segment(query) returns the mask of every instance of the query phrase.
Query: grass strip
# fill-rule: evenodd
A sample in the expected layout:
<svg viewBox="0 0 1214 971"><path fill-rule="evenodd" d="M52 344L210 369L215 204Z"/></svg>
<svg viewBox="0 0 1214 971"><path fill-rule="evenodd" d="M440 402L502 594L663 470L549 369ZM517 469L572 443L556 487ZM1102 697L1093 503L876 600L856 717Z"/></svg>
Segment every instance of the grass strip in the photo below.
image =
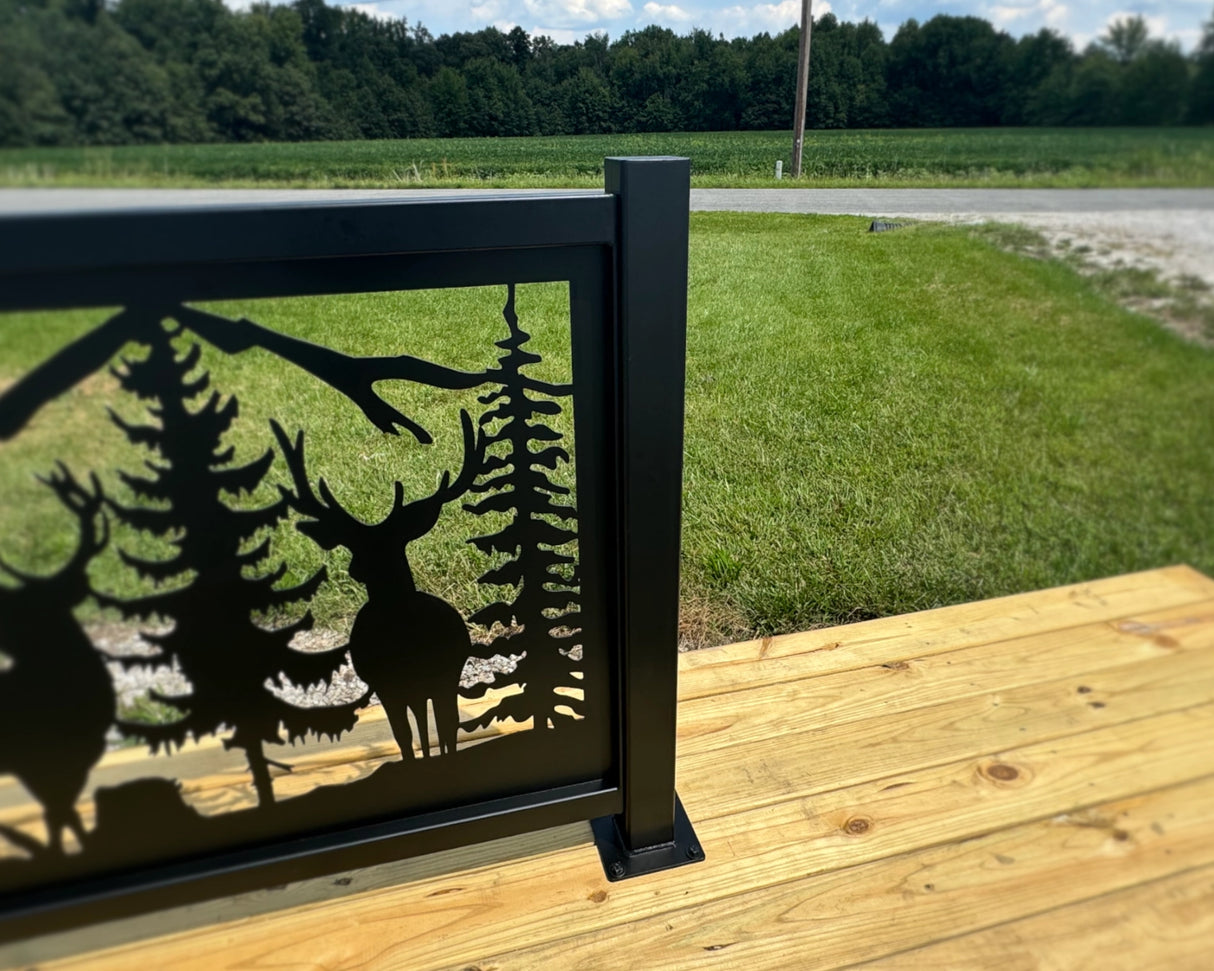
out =
<svg viewBox="0 0 1214 971"><path fill-rule="evenodd" d="M224 144L0 149L0 185L25 186L439 187L601 187L603 157L625 155L678 155L692 158L694 186L707 187L815 186L820 187L1006 187L1199 186L1214 184L1214 130L1207 128L1158 128L1150 129L1044 129L828 130L807 132L803 177L774 181L775 160L790 161L791 136L786 132L663 133L485 139L479 138L261 144Z"/></svg>
<svg viewBox="0 0 1214 971"><path fill-rule="evenodd" d="M1129 311L1066 263L1008 253L964 227L919 224L886 234L867 234L867 220L850 217L708 213L692 215L683 562L684 636L694 644L893 614L1180 562L1214 573L1214 354ZM458 407L479 413L475 395L422 388L390 388L395 401L437 435L432 449L376 432L343 398L258 351L234 358L205 354L216 388L241 398L241 416L230 436L238 461L250 461L271 445L268 417L307 428L309 463L349 508L369 519L387 514L392 477L403 478L408 496L424 495L460 456ZM0 556L30 569L54 569L73 547L72 522L34 475L66 456L78 472L97 467L116 492L115 468L137 471L141 458L104 416L107 404L135 419L140 409L99 373L41 412L26 433L0 447ZM354 353L419 352L450 366L481 368L496 360L504 287L250 302L215 308ZM451 506L433 533L409 548L418 583L469 612L500 592L474 582L488 563L465 539L497 528ZM105 316L92 312L8 315L0 329L0 387ZM565 287L520 286L518 311L545 361L536 374L554 382L568 378ZM340 552L329 555L331 577L312 606L322 624L339 628L358 606L362 587L346 578ZM274 557L292 566L285 583L306 578L322 559L311 543L286 526L274 536ZM134 590L129 572L110 554L94 563L97 584L121 593ZM279 460L252 504L268 501L285 473ZM118 541L140 551L147 538L118 535Z"/></svg>

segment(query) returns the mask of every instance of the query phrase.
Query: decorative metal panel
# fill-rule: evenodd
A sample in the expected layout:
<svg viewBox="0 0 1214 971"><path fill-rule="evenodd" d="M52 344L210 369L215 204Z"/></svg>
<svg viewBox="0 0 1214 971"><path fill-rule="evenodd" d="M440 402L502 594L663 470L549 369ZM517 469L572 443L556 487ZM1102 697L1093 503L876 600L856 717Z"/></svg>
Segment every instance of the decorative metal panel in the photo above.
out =
<svg viewBox="0 0 1214 971"><path fill-rule="evenodd" d="M501 287L497 339L473 371L438 363L421 347L385 356L352 355L190 302L129 303L0 389L0 462L22 462L20 443L56 399L99 380L108 391L74 398L78 421L115 433L124 446L97 468L71 454L38 457L29 469L74 528L51 571L33 569L0 544L0 895L51 887L144 865L203 859L208 854L608 777L615 758L603 619L586 616L576 500L569 435L573 385L537 377L542 359L520 317L515 284ZM257 427L214 376L217 361L246 352L273 355L274 365L348 398L350 420L380 431L396 462L426 461L438 441L456 456L427 489L406 486L403 471L378 483L377 516L351 512L350 489L315 448L317 412L288 399L269 403L272 415ZM485 566L475 582L494 593L474 609L416 577L409 552L442 518L457 523ZM339 643L304 648L314 600L328 583L361 590L361 603ZM390 392L403 384L426 387L450 404L438 429L405 412ZM139 650L107 653L80 618L106 615L141 633ZM139 710L119 710L114 671L145 675L151 687ZM96 581L95 560L115 556L133 594ZM318 549L302 575L280 550L292 534ZM477 660L493 662L492 681L467 674Z"/></svg>

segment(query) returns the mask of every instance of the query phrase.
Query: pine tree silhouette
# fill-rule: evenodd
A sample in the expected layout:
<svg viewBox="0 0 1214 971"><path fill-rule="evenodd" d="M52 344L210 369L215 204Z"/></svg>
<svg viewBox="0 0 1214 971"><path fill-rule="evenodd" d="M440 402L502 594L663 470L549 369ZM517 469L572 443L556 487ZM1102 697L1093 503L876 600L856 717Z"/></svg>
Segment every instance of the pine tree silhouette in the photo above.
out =
<svg viewBox="0 0 1214 971"><path fill-rule="evenodd" d="M344 659L345 648L306 654L288 646L295 633L313 625L310 611L292 624L271 630L255 624L252 614L310 600L326 576L324 568L296 588L274 589L286 571L285 564L251 579L244 574L270 558L270 537L246 550L257 533L272 527L289 512L285 499L259 509L232 509L222 498L255 491L274 461L273 449L245 466L230 466L235 449L222 447L222 438L238 414L238 400L214 392L195 410L188 406L210 386L208 373L190 379L202 353L197 343L179 358L171 342L182 330L157 327L149 337L148 357L112 370L123 388L145 402L156 424L130 424L111 410L111 417L132 444L147 446L162 460L145 462L151 476L119 475L137 497L154 505L125 506L110 501L115 516L130 526L166 539L176 552L166 560L147 560L119 549L120 558L146 580L177 585L131 601L106 600L128 617L172 620L171 631L144 636L161 648L152 661L176 661L193 690L175 697L153 691L152 698L182 711L181 718L166 724L123 723L124 731L147 741L153 752L181 745L186 738L232 730L224 746L244 749L260 806L273 804L273 788L263 744L298 740L310 733L336 737L353 726L361 700L340 706L299 708L277 698L265 686L284 676L297 685L327 684ZM148 657L135 657L127 664L148 664Z"/></svg>
<svg viewBox="0 0 1214 971"><path fill-rule="evenodd" d="M481 656L526 653L511 679L524 686L524 692L510 696L464 727L483 727L495 719L534 720L534 728L554 728L567 713L556 710L560 705L579 715L585 713L583 704L557 688L582 688L579 664L568 655L577 642L577 587L576 556L558 551L577 539L575 507L555 500L571 491L552 482L546 472L571 459L565 448L552 443L533 452L530 444L560 442L562 435L533 417L561 413L560 404L547 398L570 395L571 387L539 381L523 373L525 367L542 359L523 348L531 336L520 328L515 308L515 286L510 284L503 314L511 335L495 345L507 352L499 358L501 387L478 398L483 405L497 405L480 416L480 426L498 425L484 440L486 448L504 444L504 451L486 456L481 478L469 491L488 496L463 508L475 514L514 513L510 523L497 533L468 540L486 554L507 554L513 558L480 576L479 583L515 588L514 602L496 601L472 615L472 622L492 627L495 623L523 629L500 636L481 649ZM460 692L467 698L485 694L486 684ZM529 392L549 396L543 399L530 396Z"/></svg>

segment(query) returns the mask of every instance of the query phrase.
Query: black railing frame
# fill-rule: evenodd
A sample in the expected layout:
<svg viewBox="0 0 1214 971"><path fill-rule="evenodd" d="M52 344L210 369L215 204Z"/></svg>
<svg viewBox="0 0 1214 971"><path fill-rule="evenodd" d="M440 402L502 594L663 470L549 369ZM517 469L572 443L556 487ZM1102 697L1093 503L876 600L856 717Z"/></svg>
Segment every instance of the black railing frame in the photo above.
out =
<svg viewBox="0 0 1214 971"><path fill-rule="evenodd" d="M195 207L0 216L0 311L111 306L137 291L144 302L297 295L569 280L578 450L579 533L602 537L583 589L602 591L603 636L614 646L610 672L615 740L608 777L341 829L194 860L50 887L0 902L0 942L506 836L580 820L591 820L605 871L612 881L704 858L675 792L678 596L688 244L689 161L671 158L607 158L605 193ZM606 565L606 575L595 577L593 562Z"/></svg>

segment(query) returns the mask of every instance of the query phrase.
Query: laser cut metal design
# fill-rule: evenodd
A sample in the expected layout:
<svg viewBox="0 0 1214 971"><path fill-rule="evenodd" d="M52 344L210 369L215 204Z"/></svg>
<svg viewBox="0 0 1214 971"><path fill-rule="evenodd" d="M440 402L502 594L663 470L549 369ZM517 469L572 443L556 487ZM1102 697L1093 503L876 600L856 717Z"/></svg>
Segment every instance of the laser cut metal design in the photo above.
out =
<svg viewBox="0 0 1214 971"><path fill-rule="evenodd" d="M358 612L346 646L356 673L375 691L385 709L403 758L413 758L413 741L409 713L417 722L422 757L431 756L427 708L433 706L438 754L447 756L455 751L459 717L456 697L463 668L472 652L470 635L462 615L448 602L417 589L407 557L407 545L433 528L445 503L461 498L479 472L480 449L467 412L461 412L464 440L464 464L454 483L446 471L437 489L432 495L405 503L403 484L397 480L390 514L377 524L363 523L341 506L321 477L317 482L318 498L307 479L302 430L292 444L276 421L272 425L294 479L294 493L280 486L285 501L308 518L297 527L327 551L342 546L351 553L349 576L364 586L368 598Z"/></svg>
<svg viewBox="0 0 1214 971"><path fill-rule="evenodd" d="M76 538L53 573L40 576L0 558L0 773L29 792L32 812L7 814L0 792L0 942L64 927L592 817L613 868L641 874L673 864L694 834L674 796L673 767L687 175L686 160L614 160L604 196L345 206L87 215L66 219L0 218L0 309L123 306L0 392L0 447L15 441L60 396L107 368L122 399L93 417L125 440L123 456L101 469L68 455L52 468L33 469L75 523ZM204 301L471 285L502 287L502 336L479 370L459 371L426 359L426 351L360 358L203 308ZM457 434L461 453L428 493L405 488L403 470L381 483L390 511L373 522L354 515L304 419L281 401L259 431L210 375L218 358L257 349L341 393L374 430L407 437L404 456L424 456L438 437ZM475 612L418 585L408 552L444 516L460 523L468 542L493 561L478 579L497 599ZM573 384L538 380L538 356L516 308L517 283L568 281ZM327 582L360 584L365 595L344 645L301 651L294 638L314 625L308 605ZM174 668L180 688L149 693L159 717L119 717L110 666ZM429 429L388 400L393 381L474 393L480 408L451 406L450 422ZM150 653L110 657L94 645L75 614L88 600L139 626ZM313 782L291 774L291 763L325 757L379 719L372 757ZM229 750L245 781L206 791L174 766ZM283 559L288 530L343 556L302 575ZM508 654L522 659L491 685L460 686L467 660ZM138 595L94 587L89 564L104 555L138 578ZM347 663L365 687L359 697L330 702L328 689ZM236 461L236 434L265 442L257 459ZM146 758L106 756L115 735ZM571 463L578 497L553 473ZM290 685L320 698L297 704L283 695ZM578 449L562 440L571 405ZM101 240L124 241L102 256Z"/></svg>
<svg viewBox="0 0 1214 971"><path fill-rule="evenodd" d="M252 494L266 479L277 456L273 447L248 464L236 465L224 438L238 419L239 401L212 388L193 325L210 334L252 328L260 346L286 348L285 358L338 388L370 387L377 373L402 374L401 359L357 359L281 336L248 321L230 321L194 308L124 310L101 328L123 321L122 344L139 343L147 354L109 367L122 389L143 404L147 421L130 421L112 407L108 415L130 444L152 453L140 475L118 468L115 475L138 501L124 504L104 495L95 471L87 491L63 465L45 481L80 520L80 540L71 561L55 576L40 580L3 565L24 586L0 591L11 670L0 676L0 688L39 689L28 697L52 697L66 674L50 652L33 649L51 633L59 650L87 659L87 677L71 675L72 716L59 743L11 769L44 806L50 839L45 845L13 826L0 833L29 856L25 861L0 860L0 890L45 875L90 871L93 855L110 860L134 834L122 826L114 839L102 826L85 827L75 806L89 772L101 758L110 725L158 754L213 735L245 754L256 806L201 818L172 786L142 778L123 785L122 810L132 818L172 820L172 841L201 848L308 823L311 807L337 796L321 790L277 800L270 768L290 769L267 755L265 748L322 737L336 740L353 728L373 691L383 705L405 767L414 760L414 722L422 758L456 756L461 672L474 651L467 621L452 604L415 586L407 546L433 529L442 510L474 491L490 496L467 510L513 512L510 522L495 536L472 539L487 552L519 554L481 579L525 590L512 606L496 602L472 620L505 620L512 649L538 659L506 682L520 690L464 727L481 729L503 716L556 728L554 676L544 668L568 633L545 652L551 630L542 613L556 605L576 613L577 578L553 571L577 559L551 550L576 541L576 509L546 501L546 492L569 494L542 473L571 458L557 443L532 453L529 441L560 442L561 434L530 418L561 414L556 398L572 390L530 378L525 369L542 359L522 346L530 339L517 322L514 285L508 285L504 317L510 330L500 368L471 376L408 357L411 379L448 388L477 380L494 388L478 399L490 407L477 421L460 410L464 457L458 473L444 472L433 494L408 500L398 478L389 515L376 523L363 522L345 509L321 475L312 483L305 455L305 430L291 438L274 418L270 428L290 475L277 501L260 508L233 508L225 497ZM341 547L350 553L348 576L367 592L345 645L309 653L290 647L295 633L312 628L311 612L277 628L256 622L256 615L309 601L329 576L324 566L297 586L280 587L288 565L263 569L272 558L272 529L293 510L301 516L295 527L325 551ZM173 554L153 560L120 548L120 560L153 588L143 597L124 600L88 586L86 565L108 542L110 519L166 541ZM149 693L169 716L156 722L118 720L106 659L130 666L171 664L192 686L182 694ZM166 622L170 629L145 633L156 653L108 659L92 648L70 612L89 595L129 620ZM283 684L326 687L347 658L368 690L343 704L299 707L270 690ZM430 432L373 394L363 405L370 421L388 413L423 442L433 442ZM89 359L73 344L40 369L45 390L67 381L67 363ZM0 415L10 415L14 401L32 415L49 399L31 394L23 381L0 397ZM370 779L334 787L357 806ZM19 752L19 724L0 738L5 752ZM539 517L556 515L572 527L558 529ZM45 617L57 618L66 632L46 631ZM61 838L67 827L78 844L69 852ZM500 443L509 447L505 455L485 455ZM478 652L486 658L498 653L492 644ZM431 707L438 737L429 737ZM527 756L516 738L514 758ZM29 706L13 699L10 712Z"/></svg>
<svg viewBox="0 0 1214 971"><path fill-rule="evenodd" d="M87 839L76 805L90 770L105 752L107 732L114 717L115 694L109 673L71 611L90 594L86 570L88 563L108 543L108 526L102 510L104 497L95 475L90 479L91 489L85 490L63 463L44 480L80 523L80 539L71 559L51 577L30 576L0 561L0 568L19 584L15 587L0 587L0 650L11 663L0 679L0 772L13 774L42 807L48 836L45 847L9 825L0 825L0 834L35 860L63 855L63 831L68 828L82 844ZM28 709L31 699L55 698L63 713L42 730L32 730Z"/></svg>

